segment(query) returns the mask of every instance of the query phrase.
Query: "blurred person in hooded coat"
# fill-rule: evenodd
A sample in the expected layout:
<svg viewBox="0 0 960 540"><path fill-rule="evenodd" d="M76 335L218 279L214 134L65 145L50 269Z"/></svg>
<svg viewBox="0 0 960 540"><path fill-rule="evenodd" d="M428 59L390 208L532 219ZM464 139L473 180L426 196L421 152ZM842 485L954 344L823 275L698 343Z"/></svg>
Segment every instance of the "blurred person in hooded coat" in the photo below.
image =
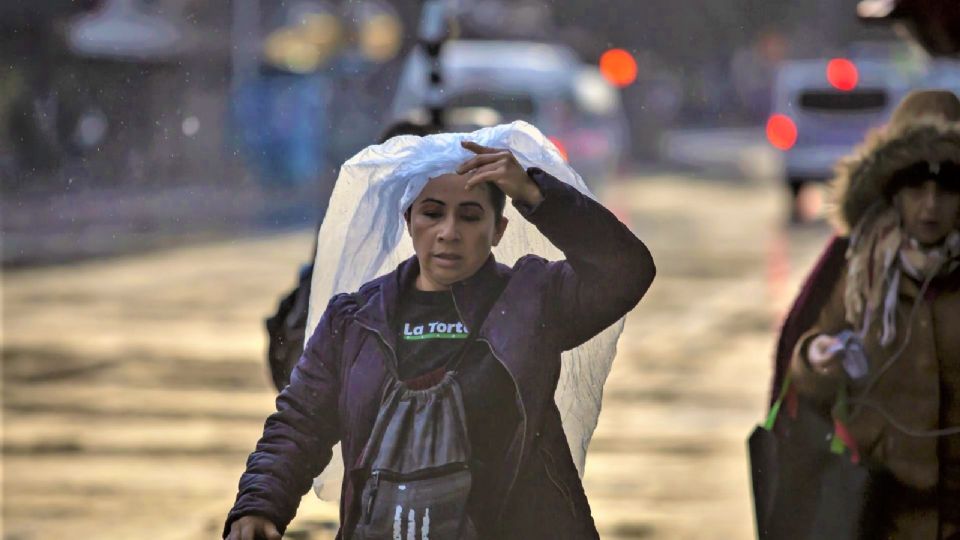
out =
<svg viewBox="0 0 960 540"><path fill-rule="evenodd" d="M842 388L849 396L850 410L845 424L859 454L890 472L894 480L884 494L886 522L884 539L937 540L960 538L960 284L960 101L951 91L915 91L901 102L887 126L871 135L855 153L841 162L833 186L839 235L832 240L807 279L781 330L772 395L777 397L788 371L798 394L829 415ZM863 354L851 353L851 341Z"/></svg>

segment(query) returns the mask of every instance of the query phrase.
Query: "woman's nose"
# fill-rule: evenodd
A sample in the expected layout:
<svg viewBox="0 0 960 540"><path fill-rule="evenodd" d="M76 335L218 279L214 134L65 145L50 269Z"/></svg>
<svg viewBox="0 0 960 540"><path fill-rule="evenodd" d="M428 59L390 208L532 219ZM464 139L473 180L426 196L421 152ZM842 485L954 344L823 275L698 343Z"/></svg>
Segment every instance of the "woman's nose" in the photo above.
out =
<svg viewBox="0 0 960 540"><path fill-rule="evenodd" d="M935 208L938 200L942 194L940 187L935 184L926 188L923 193L923 197L922 201L924 209L931 210Z"/></svg>
<svg viewBox="0 0 960 540"><path fill-rule="evenodd" d="M459 240L459 232L456 220L452 217L445 218L441 225L438 239L442 241L452 241Z"/></svg>

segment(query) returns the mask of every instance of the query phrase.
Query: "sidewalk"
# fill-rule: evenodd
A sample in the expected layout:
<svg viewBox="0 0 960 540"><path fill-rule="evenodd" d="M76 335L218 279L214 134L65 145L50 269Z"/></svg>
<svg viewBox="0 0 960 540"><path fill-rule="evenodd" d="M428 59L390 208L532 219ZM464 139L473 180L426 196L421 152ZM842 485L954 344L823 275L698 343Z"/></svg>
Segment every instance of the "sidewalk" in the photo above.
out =
<svg viewBox="0 0 960 540"><path fill-rule="evenodd" d="M68 190L53 196L8 197L6 193L0 200L0 217L2 221L2 264L5 268L63 263L76 260L135 253L177 245L224 239L254 233L315 226L319 210L319 188L314 186L269 193L254 184L243 183L235 186L211 185L180 186L164 189L101 188L74 192Z"/></svg>

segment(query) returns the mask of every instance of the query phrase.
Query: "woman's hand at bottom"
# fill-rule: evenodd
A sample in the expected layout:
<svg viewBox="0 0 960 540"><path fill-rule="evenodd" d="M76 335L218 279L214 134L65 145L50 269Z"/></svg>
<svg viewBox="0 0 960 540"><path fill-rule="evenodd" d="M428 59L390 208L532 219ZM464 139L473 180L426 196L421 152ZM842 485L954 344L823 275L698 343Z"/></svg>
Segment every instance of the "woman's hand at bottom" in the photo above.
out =
<svg viewBox="0 0 960 540"><path fill-rule="evenodd" d="M268 519L260 516L248 515L235 520L231 525L230 533L225 540L281 540L281 535L278 531L277 527Z"/></svg>
<svg viewBox="0 0 960 540"><path fill-rule="evenodd" d="M807 350L807 359L810 365L814 370L825 374L833 372L839 369L838 365L842 355L842 350L840 342L837 337L826 334L819 334L810 341Z"/></svg>

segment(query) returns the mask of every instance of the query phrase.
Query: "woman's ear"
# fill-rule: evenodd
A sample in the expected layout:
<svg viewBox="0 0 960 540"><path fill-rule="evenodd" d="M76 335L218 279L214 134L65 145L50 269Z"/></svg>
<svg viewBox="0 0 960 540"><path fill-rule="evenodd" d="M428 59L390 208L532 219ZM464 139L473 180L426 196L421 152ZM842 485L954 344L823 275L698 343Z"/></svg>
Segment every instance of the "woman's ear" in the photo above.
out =
<svg viewBox="0 0 960 540"><path fill-rule="evenodd" d="M506 216L502 216L495 224L495 233L492 244L493 246L497 246L501 240L504 234L506 229L509 222L508 218Z"/></svg>

